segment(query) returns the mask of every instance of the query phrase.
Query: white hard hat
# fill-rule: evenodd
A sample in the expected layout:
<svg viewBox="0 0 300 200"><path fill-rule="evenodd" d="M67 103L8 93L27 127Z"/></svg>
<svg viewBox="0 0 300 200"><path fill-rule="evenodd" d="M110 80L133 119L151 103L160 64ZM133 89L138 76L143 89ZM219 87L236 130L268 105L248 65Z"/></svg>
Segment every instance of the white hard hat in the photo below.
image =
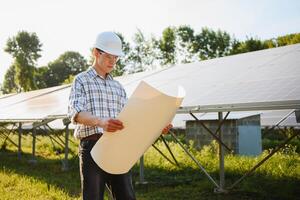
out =
<svg viewBox="0 0 300 200"><path fill-rule="evenodd" d="M101 50L110 54L117 56L123 56L124 54L122 50L122 42L118 35L116 33L112 32L103 32L99 34L98 35L95 42L93 47Z"/></svg>

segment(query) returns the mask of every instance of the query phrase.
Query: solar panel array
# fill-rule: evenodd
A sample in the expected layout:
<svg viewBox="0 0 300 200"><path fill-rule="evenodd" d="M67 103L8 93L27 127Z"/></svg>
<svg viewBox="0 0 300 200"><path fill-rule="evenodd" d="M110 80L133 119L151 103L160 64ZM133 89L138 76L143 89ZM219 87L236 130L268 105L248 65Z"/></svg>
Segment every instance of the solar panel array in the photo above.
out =
<svg viewBox="0 0 300 200"><path fill-rule="evenodd" d="M183 102L183 106L213 106L223 104L257 103L263 107L273 102L280 101L288 105L291 101L300 102L300 44L288 46L225 57L203 61L202 62L173 66L159 70L138 73L116 78L124 85L129 97L141 80L147 81L146 82L168 94L173 95L178 85L182 85L186 91L186 96ZM59 118L66 115L67 111L68 97L70 90L70 86L58 86L52 88L5 96L0 96L0 107L1 111L0 116L0 121L19 120L38 120L46 118L50 116Z"/></svg>

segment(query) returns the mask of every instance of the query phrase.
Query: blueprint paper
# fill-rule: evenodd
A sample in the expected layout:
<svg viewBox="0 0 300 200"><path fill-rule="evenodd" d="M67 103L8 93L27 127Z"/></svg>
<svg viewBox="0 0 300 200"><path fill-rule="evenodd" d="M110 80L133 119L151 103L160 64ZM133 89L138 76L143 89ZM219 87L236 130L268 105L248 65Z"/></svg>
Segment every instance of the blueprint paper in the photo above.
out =
<svg viewBox="0 0 300 200"><path fill-rule="evenodd" d="M181 104L185 93L182 87L178 87L178 96L176 97L169 96L159 91L142 80L133 93L125 106L117 118L124 123L124 129L113 133L109 132L104 132L102 137L98 141L93 148L91 152L92 157L99 167L105 171L112 174L122 174L128 172L136 162L144 153L156 140L161 134L163 128L170 123L175 115L177 110Z"/></svg>

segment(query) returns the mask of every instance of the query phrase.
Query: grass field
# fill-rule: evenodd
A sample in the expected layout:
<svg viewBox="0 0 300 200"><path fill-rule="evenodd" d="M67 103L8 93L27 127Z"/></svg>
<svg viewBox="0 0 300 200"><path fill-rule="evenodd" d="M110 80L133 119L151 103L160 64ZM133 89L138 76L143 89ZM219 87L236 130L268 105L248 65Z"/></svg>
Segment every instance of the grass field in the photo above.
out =
<svg viewBox="0 0 300 200"><path fill-rule="evenodd" d="M176 143L170 142L170 145L176 157L180 164L180 168L174 166L161 156L154 148L150 148L145 155L145 179L149 184L138 184L139 178L138 172L139 168L138 163L132 170L137 199L142 200L163 200L167 199L178 200L186 199L213 200L217 199L234 200L238 200L243 199L252 200L268 199L272 200L293 199L300 199L300 156L295 150L294 146L288 146L269 160L266 164L262 166L252 175L227 194L217 194L213 192L214 186L189 158L185 154ZM0 151L0 200L23 200L34 199L41 200L80 199L80 182L78 170L77 143L70 143L69 171L62 171L62 161L64 157L62 149L57 145L53 145L49 138L44 136L39 136L37 142L36 163L28 162L32 159L31 154L31 144L32 138L29 136L25 136L22 140L22 148L23 152L21 160L18 160L17 152L17 148L8 143ZM262 155L258 157L249 157L226 155L225 160L225 166L226 186L229 186L266 155L268 151L264 151ZM215 179L218 179L218 160L216 144L214 143L197 152L191 145L186 145L192 153ZM167 154L167 150L162 143L157 143L158 147ZM15 135L12 140L17 141L17 137ZM0 139L0 145L4 142Z"/></svg>

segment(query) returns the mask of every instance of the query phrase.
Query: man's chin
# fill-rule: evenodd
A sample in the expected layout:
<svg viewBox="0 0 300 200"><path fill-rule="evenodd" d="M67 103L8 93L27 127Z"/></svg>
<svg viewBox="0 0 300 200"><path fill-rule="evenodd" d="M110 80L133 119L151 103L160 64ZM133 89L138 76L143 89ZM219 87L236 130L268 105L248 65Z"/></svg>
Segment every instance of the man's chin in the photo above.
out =
<svg viewBox="0 0 300 200"><path fill-rule="evenodd" d="M112 67L107 67L107 73L111 73L112 72L114 68Z"/></svg>

